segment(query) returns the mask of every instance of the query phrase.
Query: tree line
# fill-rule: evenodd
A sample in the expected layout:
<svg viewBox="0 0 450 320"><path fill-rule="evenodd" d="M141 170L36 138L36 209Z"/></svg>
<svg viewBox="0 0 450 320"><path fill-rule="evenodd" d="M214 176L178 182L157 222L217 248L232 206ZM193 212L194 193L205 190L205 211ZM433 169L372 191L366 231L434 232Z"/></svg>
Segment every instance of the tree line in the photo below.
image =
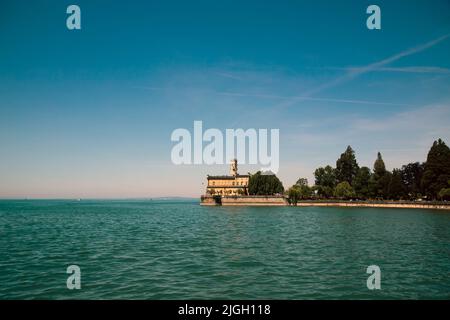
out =
<svg viewBox="0 0 450 320"><path fill-rule="evenodd" d="M337 160L335 168L329 165L317 168L314 172L315 184L310 187L306 178L300 178L286 193L291 204L296 204L298 200L313 199L339 199L348 200L352 199L365 200L415 200L419 199L432 200L450 200L450 148L439 138L433 144L428 153L426 162L422 163L418 162L410 163L391 171L387 170L380 151L378 153L372 169L365 167L359 167L354 151L349 145Z"/></svg>

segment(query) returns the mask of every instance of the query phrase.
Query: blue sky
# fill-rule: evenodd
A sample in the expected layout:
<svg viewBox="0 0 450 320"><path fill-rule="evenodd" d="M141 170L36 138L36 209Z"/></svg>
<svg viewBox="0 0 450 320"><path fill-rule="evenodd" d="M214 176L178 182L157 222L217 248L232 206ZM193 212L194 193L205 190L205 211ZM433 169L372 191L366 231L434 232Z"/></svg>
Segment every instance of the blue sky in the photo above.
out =
<svg viewBox="0 0 450 320"><path fill-rule="evenodd" d="M450 143L450 2L443 0L423 1L69 1L6 1L0 4L0 197L77 198L100 197L197 196L203 192L205 175L228 173L228 165L174 166L170 160L171 132L177 128L192 128L194 120L202 120L205 128L280 128L280 176L286 188L302 176L313 182L313 169L328 164L332 165L349 144L354 148L360 165L372 167L377 151L381 151L389 169L414 161L423 161L434 139L441 138ZM66 28L66 9L72 3L81 7L82 30L70 31ZM382 30L366 29L366 9L372 3L381 7ZM241 166L241 172L256 171L260 166Z"/></svg>

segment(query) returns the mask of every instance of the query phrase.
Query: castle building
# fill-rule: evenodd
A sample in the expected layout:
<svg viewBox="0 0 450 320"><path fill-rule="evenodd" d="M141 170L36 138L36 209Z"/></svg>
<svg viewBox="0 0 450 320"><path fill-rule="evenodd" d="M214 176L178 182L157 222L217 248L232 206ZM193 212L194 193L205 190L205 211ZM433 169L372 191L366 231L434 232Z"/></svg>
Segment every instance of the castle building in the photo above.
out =
<svg viewBox="0 0 450 320"><path fill-rule="evenodd" d="M230 175L218 176L207 176L207 194L214 195L228 196L231 195L248 195L248 191L249 175L239 175L237 167L237 160L235 159L231 161L230 170Z"/></svg>

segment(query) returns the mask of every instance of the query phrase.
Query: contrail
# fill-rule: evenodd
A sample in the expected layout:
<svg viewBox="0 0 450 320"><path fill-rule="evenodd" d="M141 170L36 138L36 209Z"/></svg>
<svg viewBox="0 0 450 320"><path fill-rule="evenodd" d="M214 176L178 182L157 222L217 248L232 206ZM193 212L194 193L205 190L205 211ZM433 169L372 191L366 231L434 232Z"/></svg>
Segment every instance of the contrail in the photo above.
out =
<svg viewBox="0 0 450 320"><path fill-rule="evenodd" d="M350 70L345 74L331 81L325 83L303 94L299 98L290 100L275 107L276 108L280 108L289 106L321 91L341 84L349 81L359 76L372 71L376 70L400 59L414 54L425 50L432 47L448 38L450 34L447 34L436 39L426 43L404 51L382 60L359 68Z"/></svg>
<svg viewBox="0 0 450 320"><path fill-rule="evenodd" d="M319 98L304 96L293 96L291 97L274 95L262 94L251 94L235 92L216 92L220 95L242 97L252 97L270 99L278 99L287 100L291 101L295 99L300 100L314 101L335 102L347 103L356 104L381 105L394 106L413 106L408 104L395 103L385 102L381 102L365 100L346 99L324 98Z"/></svg>

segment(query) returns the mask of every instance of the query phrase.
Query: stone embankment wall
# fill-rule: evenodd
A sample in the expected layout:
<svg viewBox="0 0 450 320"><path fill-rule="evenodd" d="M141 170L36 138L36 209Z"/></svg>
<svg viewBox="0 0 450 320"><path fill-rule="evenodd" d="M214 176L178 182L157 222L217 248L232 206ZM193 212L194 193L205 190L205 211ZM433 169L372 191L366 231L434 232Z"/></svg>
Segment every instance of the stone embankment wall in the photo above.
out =
<svg viewBox="0 0 450 320"><path fill-rule="evenodd" d="M224 196L220 198L220 203L216 202L215 198L208 196L203 196L201 201L201 205L212 205L235 206L284 206L288 205L286 198L282 196Z"/></svg>
<svg viewBox="0 0 450 320"><path fill-rule="evenodd" d="M310 200L306 201L301 201L297 203L297 207L315 206L328 207L362 207L385 208L404 208L431 209L450 210L450 203L440 202L428 202L376 201L333 201L329 200L319 201ZM224 196L215 198L211 196L202 196L201 201L201 205L208 205L213 206L217 205L230 206L289 206L288 202L286 198L282 196Z"/></svg>
<svg viewBox="0 0 450 320"><path fill-rule="evenodd" d="M410 208L425 209L435 209L450 210L450 204L427 204L426 202L422 203L416 203L412 202L410 203L406 203L384 202L386 203L377 202L373 203L369 202L299 202L296 206L321 206L344 207L363 207L386 208L407 208L412 209Z"/></svg>

